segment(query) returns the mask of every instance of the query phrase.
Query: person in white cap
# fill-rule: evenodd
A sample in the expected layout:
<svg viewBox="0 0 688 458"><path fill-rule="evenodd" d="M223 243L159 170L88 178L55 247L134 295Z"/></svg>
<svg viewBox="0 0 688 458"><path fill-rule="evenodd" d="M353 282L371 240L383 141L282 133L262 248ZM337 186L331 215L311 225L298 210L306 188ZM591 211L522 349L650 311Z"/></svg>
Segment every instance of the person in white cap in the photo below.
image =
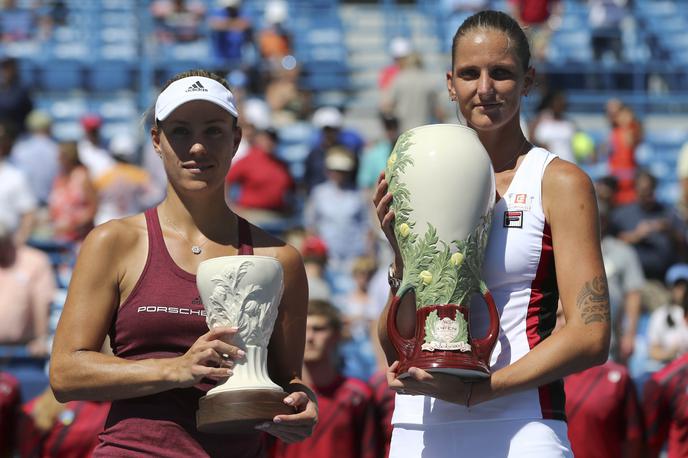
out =
<svg viewBox="0 0 688 458"><path fill-rule="evenodd" d="M34 109L27 117L26 122L27 134L19 139L12 148L10 162L25 173L40 206L46 207L53 182L58 173L59 166L58 157L58 144L51 136L51 130L52 120L47 113Z"/></svg>
<svg viewBox="0 0 688 458"><path fill-rule="evenodd" d="M265 26L258 34L258 42L259 48L262 58L267 60L274 64L281 64L281 59L292 53L292 40L291 35L285 25L288 15L288 4L283 0L272 0L265 4L265 12L264 16Z"/></svg>
<svg viewBox="0 0 688 458"><path fill-rule="evenodd" d="M309 436L317 420L316 396L299 380L302 366L308 293L304 267L297 250L234 214L225 202L225 177L241 137L234 97L224 79L199 69L174 76L157 98L151 140L164 165L168 181L167 195L161 204L138 215L110 221L95 228L84 241L70 283L67 299L56 332L51 362L51 385L59 402L81 399L113 401L111 409L93 457L131 455L165 457L262 457L266 451L265 432L291 443ZM294 408L294 414L277 416L248 433L208 434L197 431L195 418L199 399L218 381L232 376L232 367L244 360L246 353L232 342L238 328L214 327L209 332L194 275L202 260L239 254L275 257L284 270L284 288L267 358L271 379L289 393L283 403ZM109 333L112 356L100 353L101 345Z"/></svg>
<svg viewBox="0 0 688 458"><path fill-rule="evenodd" d="M392 62L381 70L378 79L378 86L382 91L389 87L400 69L400 62L413 53L413 45L409 40L403 37L395 37L390 41L389 48L389 54L392 58Z"/></svg>
<svg viewBox="0 0 688 458"><path fill-rule="evenodd" d="M349 277L353 260L358 256L365 255L370 246L369 211L369 204L364 195L355 188L353 177L356 165L356 157L346 148L338 145L327 149L325 163L327 177L326 181L314 187L307 199L304 211L304 226L309 232L321 238L328 247L328 268L333 275L341 274Z"/></svg>
<svg viewBox="0 0 688 458"><path fill-rule="evenodd" d="M682 263L676 263L669 268L665 276L665 284L670 292L669 303L661 306L654 310L650 316L647 333L649 355L655 364L651 364L651 368L658 369L684 353L688 352L688 315L685 311L688 307L688 264Z"/></svg>
<svg viewBox="0 0 688 458"><path fill-rule="evenodd" d="M344 119L342 112L338 108L331 106L324 106L314 112L312 119L314 125L319 131L308 155L305 166L304 183L307 190L313 189L312 187L325 181L326 177L325 155L327 150L336 145L343 146L355 155L356 160L351 180L355 177L357 162L364 145L364 141L360 134L354 130L343 127Z"/></svg>
<svg viewBox="0 0 688 458"><path fill-rule="evenodd" d="M387 115L394 116L399 119L400 131L403 132L412 128L435 122L442 122L445 116L440 98L440 94L443 89L435 76L424 69L420 55L416 53L411 53L399 60L399 70L393 80L381 94L380 111Z"/></svg>

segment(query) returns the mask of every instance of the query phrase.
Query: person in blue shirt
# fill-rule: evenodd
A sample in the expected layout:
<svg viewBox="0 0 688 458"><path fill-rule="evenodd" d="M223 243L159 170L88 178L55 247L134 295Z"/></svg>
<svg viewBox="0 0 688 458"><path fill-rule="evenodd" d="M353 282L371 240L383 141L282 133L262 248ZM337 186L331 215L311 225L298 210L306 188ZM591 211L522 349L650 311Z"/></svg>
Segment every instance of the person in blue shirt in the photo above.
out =
<svg viewBox="0 0 688 458"><path fill-rule="evenodd" d="M214 55L220 65L226 66L228 70L246 66L248 57L246 51L247 47L253 43L253 27L251 21L241 14L241 0L220 0L222 8L211 13L209 20L209 26L211 30L211 42Z"/></svg>
<svg viewBox="0 0 688 458"><path fill-rule="evenodd" d="M319 130L316 135L305 164L304 185L308 193L315 186L327 180L325 161L326 151L330 148L338 145L344 147L355 155L355 165L349 178L353 184L358 166L358 160L364 146L364 141L360 134L351 129L343 128L343 116L340 110L335 107L320 107L313 115L312 122Z"/></svg>
<svg viewBox="0 0 688 458"><path fill-rule="evenodd" d="M377 142L369 147L363 152L356 179L358 189L374 189L377 184L377 180L380 174L386 167L388 158L392 151L399 135L399 123L397 118L395 117L382 114L380 118L384 131L383 137Z"/></svg>

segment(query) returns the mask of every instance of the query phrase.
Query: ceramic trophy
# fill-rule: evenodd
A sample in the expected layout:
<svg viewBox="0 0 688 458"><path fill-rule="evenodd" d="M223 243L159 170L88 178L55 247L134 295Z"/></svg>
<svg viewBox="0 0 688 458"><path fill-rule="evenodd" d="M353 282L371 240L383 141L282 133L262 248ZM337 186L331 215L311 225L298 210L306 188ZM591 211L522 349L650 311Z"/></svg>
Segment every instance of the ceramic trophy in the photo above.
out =
<svg viewBox="0 0 688 458"><path fill-rule="evenodd" d="M491 295L481 277L481 269L490 228L496 193L494 172L488 155L473 129L458 125L438 124L418 127L401 134L389 158L385 174L389 192L393 195L394 229L404 264L402 282L391 303L380 338L390 361L398 359L400 378L406 377L410 367L456 375L465 378L487 377L489 373L489 360L499 333L499 316ZM413 336L402 336L397 321L414 315L399 312L401 297L411 292L415 292L415 324L405 326L415 330ZM484 305L488 307L490 321L487 335L477 338L471 334L470 323L471 307ZM471 301L475 295L483 297L482 301Z"/></svg>
<svg viewBox="0 0 688 458"><path fill-rule="evenodd" d="M293 409L282 402L288 394L269 378L267 367L267 349L276 319L283 290L283 271L280 262L274 258L254 255L236 255L209 259L200 263L197 273L197 284L206 313L209 328L217 326L237 326L238 331L232 343L246 352L245 357L234 361L233 375L207 392L200 400L196 418L198 431L206 432L238 432L252 430L257 423L271 420L275 415L293 413Z"/></svg>

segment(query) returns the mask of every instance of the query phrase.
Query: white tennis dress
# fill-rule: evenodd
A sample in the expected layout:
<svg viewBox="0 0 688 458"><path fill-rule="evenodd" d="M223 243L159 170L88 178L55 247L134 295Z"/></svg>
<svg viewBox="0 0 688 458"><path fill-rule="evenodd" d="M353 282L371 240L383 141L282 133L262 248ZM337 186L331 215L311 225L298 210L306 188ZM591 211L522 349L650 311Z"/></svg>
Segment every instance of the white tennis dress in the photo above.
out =
<svg viewBox="0 0 688 458"><path fill-rule="evenodd" d="M555 324L558 297L550 228L546 222L542 206L541 183L546 166L557 156L541 148L533 148L525 156L504 196L496 203L483 268L483 278L492 294L500 316L500 335L490 361L493 372L520 359L550 334ZM523 391L468 408L426 396L397 395L392 422L394 426L390 457L430 457L434 458L471 456L492 457L559 457L572 456L567 436L564 406L565 401L563 381L557 381L539 388ZM471 304L471 332L475 338L485 335L489 321L486 307L482 300Z"/></svg>

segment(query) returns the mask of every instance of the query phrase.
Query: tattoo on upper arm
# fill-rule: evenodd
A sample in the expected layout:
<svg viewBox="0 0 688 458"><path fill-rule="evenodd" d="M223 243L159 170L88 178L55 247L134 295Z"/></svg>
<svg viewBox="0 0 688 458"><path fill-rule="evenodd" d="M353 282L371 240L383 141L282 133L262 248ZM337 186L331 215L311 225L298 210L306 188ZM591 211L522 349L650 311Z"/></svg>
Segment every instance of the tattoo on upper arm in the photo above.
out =
<svg viewBox="0 0 688 458"><path fill-rule="evenodd" d="M610 318L608 288L608 284L605 276L601 275L592 279L591 281L586 282L584 286L579 293L576 302L582 318L585 324L596 322L609 322Z"/></svg>

